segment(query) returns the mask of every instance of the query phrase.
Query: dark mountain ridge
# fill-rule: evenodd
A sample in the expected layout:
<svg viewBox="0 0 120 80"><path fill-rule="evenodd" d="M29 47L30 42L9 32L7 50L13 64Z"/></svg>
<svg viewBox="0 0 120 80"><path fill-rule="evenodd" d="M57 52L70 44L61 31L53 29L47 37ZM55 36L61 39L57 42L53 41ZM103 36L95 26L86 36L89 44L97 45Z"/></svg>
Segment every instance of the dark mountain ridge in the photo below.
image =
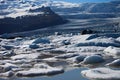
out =
<svg viewBox="0 0 120 80"><path fill-rule="evenodd" d="M35 11L39 12L39 10L40 9L40 11L41 11L45 14L31 15L19 16L15 18L9 17L1 18L0 21L0 34L8 33L12 33L19 32L28 31L42 28L47 27L53 26L56 25L63 24L67 22L68 21L62 18L62 17L55 13L48 7L42 7L41 9L39 7L39 9L33 10L29 10L29 12L37 12Z"/></svg>

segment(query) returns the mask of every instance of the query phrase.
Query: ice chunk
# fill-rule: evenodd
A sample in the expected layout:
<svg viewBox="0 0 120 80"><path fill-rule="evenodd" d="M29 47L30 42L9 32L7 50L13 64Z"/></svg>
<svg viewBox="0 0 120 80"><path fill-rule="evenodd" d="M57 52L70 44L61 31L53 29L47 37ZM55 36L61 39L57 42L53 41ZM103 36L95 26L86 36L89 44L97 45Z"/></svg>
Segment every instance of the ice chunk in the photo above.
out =
<svg viewBox="0 0 120 80"><path fill-rule="evenodd" d="M68 40L63 40L62 43L64 45L68 45L72 43Z"/></svg>
<svg viewBox="0 0 120 80"><path fill-rule="evenodd" d="M85 39L88 40L90 40L98 37L98 35L92 34L91 35L87 34L86 36L89 36ZM84 36L85 36L85 35L84 34Z"/></svg>
<svg viewBox="0 0 120 80"><path fill-rule="evenodd" d="M36 44L32 44L28 46L30 47L28 48L35 49L39 48L40 47Z"/></svg>
<svg viewBox="0 0 120 80"><path fill-rule="evenodd" d="M72 36L72 41L75 42L79 42L83 41L90 40L97 38L99 36L92 34L87 34L85 35L78 35Z"/></svg>
<svg viewBox="0 0 120 80"><path fill-rule="evenodd" d="M84 55L81 55L77 56L67 59L75 63L78 63L83 61L86 56Z"/></svg>
<svg viewBox="0 0 120 80"><path fill-rule="evenodd" d="M119 47L120 45L120 43L114 39L112 38L107 38L100 37L93 39L89 40L79 41L79 43L75 44L76 47L85 46L100 46L104 47L113 46Z"/></svg>
<svg viewBox="0 0 120 80"><path fill-rule="evenodd" d="M33 66L30 64L23 63L23 64L19 66L22 68L31 68Z"/></svg>
<svg viewBox="0 0 120 80"><path fill-rule="evenodd" d="M3 69L3 72L9 71L13 69L14 68L18 68L18 66L10 63L5 63L4 65L0 65L0 67L4 68Z"/></svg>
<svg viewBox="0 0 120 80"><path fill-rule="evenodd" d="M12 45L3 45L2 47L6 49L6 50L10 50L14 48L14 46Z"/></svg>
<svg viewBox="0 0 120 80"><path fill-rule="evenodd" d="M90 79L95 79L98 80L96 79L103 80L120 80L120 70L114 70L107 68L103 68L105 67L102 68L98 68L87 70L82 71L81 74L86 77Z"/></svg>
<svg viewBox="0 0 120 80"><path fill-rule="evenodd" d="M104 51L106 55L117 57L120 57L120 48L110 46L108 47L104 50Z"/></svg>
<svg viewBox="0 0 120 80"><path fill-rule="evenodd" d="M84 60L85 56L84 55L80 55L80 56L75 57L75 62L79 63L80 62Z"/></svg>
<svg viewBox="0 0 120 80"><path fill-rule="evenodd" d="M114 60L113 62L106 64L107 66L116 67L120 67L120 59L116 59L118 60Z"/></svg>
<svg viewBox="0 0 120 80"><path fill-rule="evenodd" d="M39 57L40 53L33 53L29 54L22 54L16 55L11 57L11 59L15 60L28 59L35 59Z"/></svg>
<svg viewBox="0 0 120 80"><path fill-rule="evenodd" d="M92 64L104 62L104 60L101 56L97 55L90 55L92 56L87 56L83 61L82 63L85 64Z"/></svg>
<svg viewBox="0 0 120 80"><path fill-rule="evenodd" d="M1 58L3 56L7 56L7 57L15 55L16 54L12 51L8 52L9 51L0 51Z"/></svg>
<svg viewBox="0 0 120 80"><path fill-rule="evenodd" d="M119 37L115 40L120 41L120 37Z"/></svg>
<svg viewBox="0 0 120 80"><path fill-rule="evenodd" d="M65 59L73 57L80 55L76 53L67 53L69 54L65 54L57 56L55 57L58 58Z"/></svg>
<svg viewBox="0 0 120 80"><path fill-rule="evenodd" d="M14 75L14 72L12 71L7 71L9 72L1 73L0 72L0 77L10 77Z"/></svg>
<svg viewBox="0 0 120 80"><path fill-rule="evenodd" d="M62 73L65 71L63 69L54 67L50 67L49 65L42 63L41 64L37 64L33 66L35 67L30 69L31 70L23 71L19 71L15 74L18 76L24 76L29 77L34 76L47 75L52 75Z"/></svg>
<svg viewBox="0 0 120 80"><path fill-rule="evenodd" d="M33 41L33 43L38 44L40 43L45 44L49 44L50 42L51 41L47 38L37 38L37 39Z"/></svg>

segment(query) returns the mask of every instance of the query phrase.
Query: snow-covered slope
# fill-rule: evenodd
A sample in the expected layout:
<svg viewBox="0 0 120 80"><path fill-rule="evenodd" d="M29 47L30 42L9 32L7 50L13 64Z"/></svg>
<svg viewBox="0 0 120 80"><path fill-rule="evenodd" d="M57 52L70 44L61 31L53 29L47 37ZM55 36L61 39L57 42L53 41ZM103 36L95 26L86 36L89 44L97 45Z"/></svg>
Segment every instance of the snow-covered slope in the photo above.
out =
<svg viewBox="0 0 120 80"><path fill-rule="evenodd" d="M44 6L51 6L53 9L54 10L58 12L66 12L70 13L72 12L87 13L119 13L120 11L120 1L117 1L119 0L103 3L73 3L62 1L52 1L52 2L44 0L18 0L20 1L12 0L1 0L0 3L0 15L6 15L4 14L14 13L12 12L16 13L20 11L21 12L25 11L25 12L29 10L30 9L34 9Z"/></svg>
<svg viewBox="0 0 120 80"><path fill-rule="evenodd" d="M120 1L118 0L116 0L114 1L102 3L71 3L59 1L53 2L52 7L53 10L61 15L66 18L74 19L78 18L76 19L84 19L99 18L109 18L118 17L120 14Z"/></svg>
<svg viewBox="0 0 120 80"><path fill-rule="evenodd" d="M53 1L51 6L53 7L60 8L69 8L80 7L80 4L76 3L73 3L61 1Z"/></svg>
<svg viewBox="0 0 120 80"><path fill-rule="evenodd" d="M13 0L6 0L8 1L4 0L5 1L2 0L0 4L0 10L1 8L0 13L0 17L15 17L20 16L29 15L29 11L29 10L39 8L41 8L43 5L42 3L45 3L39 0L36 1L32 0L34 1L30 0L17 0L19 1ZM39 12L36 14L44 14L42 13L41 13L40 9ZM48 4L47 3L45 4L44 5L46 5L45 8ZM31 15L35 15L31 13L30 13Z"/></svg>
<svg viewBox="0 0 120 80"><path fill-rule="evenodd" d="M101 18L102 15L102 18L110 17L114 17L118 16L118 15L120 11L120 1L118 0L113 1L104 3L73 3L62 1L52 1L52 2L48 0L18 0L20 1L12 0L1 0L0 5L0 18L7 17L11 17L9 16L16 17L17 15L21 16L19 15L23 16L28 14L29 15L43 14L40 12L38 12L33 14L29 13L30 8L31 9L35 9L39 8L43 6L50 6L53 10L54 11L58 13L63 15L67 15L69 17L73 16L81 18L80 16L85 16L83 17L87 16L87 18L96 17L96 15ZM108 16L105 15L107 14Z"/></svg>
<svg viewBox="0 0 120 80"><path fill-rule="evenodd" d="M81 12L94 13L108 13L113 12L111 13L120 12L119 7L120 9L120 1L116 0L117 1L113 1L104 3L74 3L60 2L55 1L57 2L53 2L53 8L64 8L66 12L66 8L68 11L73 10L73 11L77 10Z"/></svg>

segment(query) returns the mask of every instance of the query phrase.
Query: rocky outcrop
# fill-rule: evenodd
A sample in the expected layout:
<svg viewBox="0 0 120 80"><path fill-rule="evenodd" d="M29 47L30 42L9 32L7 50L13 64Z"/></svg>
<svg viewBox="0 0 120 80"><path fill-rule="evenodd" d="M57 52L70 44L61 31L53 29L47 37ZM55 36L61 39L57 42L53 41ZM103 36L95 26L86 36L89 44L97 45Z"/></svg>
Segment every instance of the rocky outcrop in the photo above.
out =
<svg viewBox="0 0 120 80"><path fill-rule="evenodd" d="M66 20L65 20L61 17L55 13L48 7L44 7L37 9L33 10L29 10L30 13L37 12L41 11L43 14L31 15L19 16L15 18L9 17L1 18L0 21L0 34L9 33L20 32L33 30L42 28L56 25L65 23L68 21Z"/></svg>

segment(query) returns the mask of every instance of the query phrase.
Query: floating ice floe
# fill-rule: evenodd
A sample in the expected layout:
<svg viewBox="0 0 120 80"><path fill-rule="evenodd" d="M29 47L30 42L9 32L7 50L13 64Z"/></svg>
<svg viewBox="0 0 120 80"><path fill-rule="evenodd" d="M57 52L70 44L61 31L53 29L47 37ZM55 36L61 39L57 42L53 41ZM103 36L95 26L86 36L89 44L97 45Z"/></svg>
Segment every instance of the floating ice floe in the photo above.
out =
<svg viewBox="0 0 120 80"><path fill-rule="evenodd" d="M90 55L92 56L88 56L83 60L82 64L92 64L101 63L105 61L101 56L97 55Z"/></svg>
<svg viewBox="0 0 120 80"><path fill-rule="evenodd" d="M77 55L79 56L72 57L67 59L67 63L68 62L73 65L70 66L80 67L81 65L82 67L81 63L84 59L86 56L87 55Z"/></svg>
<svg viewBox="0 0 120 80"><path fill-rule="evenodd" d="M120 80L120 70L114 70L107 68L94 68L96 69L85 70L80 73L85 77L89 78L90 79L95 79L98 80L96 79L103 80Z"/></svg>
<svg viewBox="0 0 120 80"><path fill-rule="evenodd" d="M87 40L91 40L97 38L99 36L95 35L91 34L92 35L89 34L85 34L87 35L78 35L72 36L71 42L72 41L74 43L75 43L78 42L76 43L82 42Z"/></svg>
<svg viewBox="0 0 120 80"><path fill-rule="evenodd" d="M31 60L21 59L20 59L16 60L18 59L14 60L15 59L12 60L8 63L17 64L23 64L23 63L27 64L31 62Z"/></svg>
<svg viewBox="0 0 120 80"><path fill-rule="evenodd" d="M3 64L5 65L0 65L0 66L2 69L1 73L2 72L4 72L12 70L14 68L18 68L18 66L14 64L8 63Z"/></svg>
<svg viewBox="0 0 120 80"><path fill-rule="evenodd" d="M73 57L80 55L76 53L77 54L73 53L74 54L70 53L66 53L68 54L64 54L62 55L56 56L56 58L65 59Z"/></svg>
<svg viewBox="0 0 120 80"><path fill-rule="evenodd" d="M89 40L99 37L98 35L94 34L85 34L87 35L83 35L81 36L86 37L86 40Z"/></svg>
<svg viewBox="0 0 120 80"><path fill-rule="evenodd" d="M10 50L15 47L12 45L3 45L2 47L6 49L6 50Z"/></svg>
<svg viewBox="0 0 120 80"><path fill-rule="evenodd" d="M24 39L20 37L16 37L15 40L16 41L22 41Z"/></svg>
<svg viewBox="0 0 120 80"><path fill-rule="evenodd" d="M42 44L49 44L50 42L51 41L47 38L39 38L35 39L32 43L37 44L41 43Z"/></svg>
<svg viewBox="0 0 120 80"><path fill-rule="evenodd" d="M120 37L119 37L115 40L120 41Z"/></svg>
<svg viewBox="0 0 120 80"><path fill-rule="evenodd" d="M116 67L120 67L120 59L116 59L118 60L114 60L113 62L106 64L107 66Z"/></svg>
<svg viewBox="0 0 120 80"><path fill-rule="evenodd" d="M111 56L116 57L120 57L120 48L110 46L108 47L104 50L105 54Z"/></svg>
<svg viewBox="0 0 120 80"><path fill-rule="evenodd" d="M70 39L72 38L68 37L58 36L54 37L56 36L53 36L51 42L51 43L56 45L57 46L62 46L71 44Z"/></svg>
<svg viewBox="0 0 120 80"><path fill-rule="evenodd" d="M89 40L79 41L79 43L75 44L76 47L85 46L99 46L106 47L111 46L120 47L120 43L113 38L108 38L104 37L106 38L102 37L100 37L93 39Z"/></svg>
<svg viewBox="0 0 120 80"><path fill-rule="evenodd" d="M33 66L30 64L23 63L23 64L19 66L22 68L31 68Z"/></svg>
<svg viewBox="0 0 120 80"><path fill-rule="evenodd" d="M33 53L29 54L22 54L16 55L11 57L11 59L15 60L28 59L35 59L39 57L40 53Z"/></svg>
<svg viewBox="0 0 120 80"><path fill-rule="evenodd" d="M32 43L34 44L29 45L29 48L34 49L35 49L39 48L39 45Z"/></svg>
<svg viewBox="0 0 120 80"><path fill-rule="evenodd" d="M80 56L76 56L68 59L66 59L75 63L77 63L82 62L86 56L84 55L78 55Z"/></svg>
<svg viewBox="0 0 120 80"><path fill-rule="evenodd" d="M61 50L67 51L65 52L67 53L79 53L84 55L85 54L90 55L94 54L98 54L95 52L99 52L103 53L103 50L107 47L94 46L84 46L76 47L72 45L68 45L70 46L65 47L67 46L63 46L59 48L56 49Z"/></svg>
<svg viewBox="0 0 120 80"><path fill-rule="evenodd" d="M52 49L54 50L49 50L50 53L55 54L63 54L67 53L63 50L58 50Z"/></svg>
<svg viewBox="0 0 120 80"><path fill-rule="evenodd" d="M10 77L14 75L14 72L12 71L7 71L9 72L0 73L0 77Z"/></svg>
<svg viewBox="0 0 120 80"><path fill-rule="evenodd" d="M65 72L64 71L63 69L54 67L50 67L49 65L42 63L40 64L35 64L33 69L32 67L30 70L24 71L18 71L16 74L16 76L24 76L29 77L34 76L47 75L53 75L61 73Z"/></svg>
<svg viewBox="0 0 120 80"><path fill-rule="evenodd" d="M62 43L64 45L68 45L72 43L68 40L63 40Z"/></svg>
<svg viewBox="0 0 120 80"><path fill-rule="evenodd" d="M3 57L4 56L9 57L14 55L16 54L12 51L0 51L0 56Z"/></svg>
<svg viewBox="0 0 120 80"><path fill-rule="evenodd" d="M75 35L71 37L61 36L55 38L55 40L53 35L53 40L52 38L51 42L56 44L56 46L57 44L59 48L57 49L61 50L65 50L69 52L69 51L72 52L70 51L74 51L77 52L75 51L84 52L88 52L103 51L106 47L111 46L120 46L119 40L118 42L115 38L113 38L102 36L101 37L97 35L93 35L92 33L92 35L88 34L86 35ZM66 46L67 45L62 45L64 41L70 41L70 44Z"/></svg>

